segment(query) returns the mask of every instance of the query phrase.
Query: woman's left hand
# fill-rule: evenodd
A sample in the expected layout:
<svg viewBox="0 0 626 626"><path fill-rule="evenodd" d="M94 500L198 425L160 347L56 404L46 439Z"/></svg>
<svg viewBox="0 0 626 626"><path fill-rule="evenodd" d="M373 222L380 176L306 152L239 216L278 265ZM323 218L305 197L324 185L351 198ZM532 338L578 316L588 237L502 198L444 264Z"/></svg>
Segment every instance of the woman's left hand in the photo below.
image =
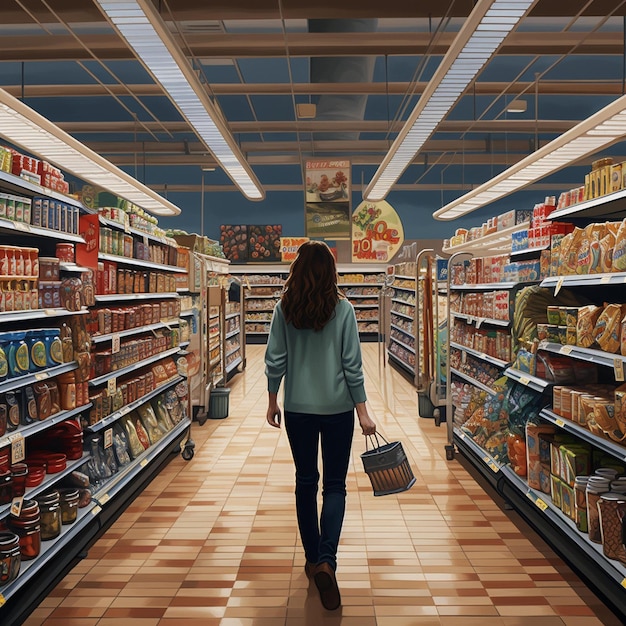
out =
<svg viewBox="0 0 626 626"><path fill-rule="evenodd" d="M267 422L273 427L277 428L281 428L281 411L278 405L270 402L267 410L266 417Z"/></svg>

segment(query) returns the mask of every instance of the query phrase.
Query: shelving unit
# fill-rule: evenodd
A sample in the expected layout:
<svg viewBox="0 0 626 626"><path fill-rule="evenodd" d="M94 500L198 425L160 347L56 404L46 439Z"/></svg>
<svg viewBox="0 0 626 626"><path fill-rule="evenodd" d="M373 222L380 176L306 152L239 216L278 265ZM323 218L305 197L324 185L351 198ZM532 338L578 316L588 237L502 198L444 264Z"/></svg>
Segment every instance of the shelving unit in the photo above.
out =
<svg viewBox="0 0 626 626"><path fill-rule="evenodd" d="M18 577L10 583L0 587L0 623L21 623L20 616L28 614L29 610L72 565L83 550L128 504L132 499L153 477L172 450L177 449L189 428L190 420L182 414L180 422L159 441L117 474L107 490L92 494L91 502L80 510L76 522L63 526L59 538L42 542L41 552L35 559L22 562ZM30 423L23 422L14 430L0 434L0 451L8 453L16 461L28 454L34 436L44 442L47 431L69 421L87 423L94 404L90 401L71 409L57 411L44 419ZM80 234L59 231L0 218L0 238L18 248L37 248L39 257L54 256L56 243L86 244L86 239ZM0 331L28 330L66 325L71 326L79 317L85 325L93 312L85 306L74 312L59 306L0 312ZM84 365L74 360L50 367L33 370L0 382L0 394L20 394L29 386L44 382L56 381L69 373L82 373ZM94 336L92 350L101 348L116 351L120 339L131 341L165 331L178 332L178 311L174 310L173 316L152 324ZM148 289L141 293L110 293L94 295L95 306L102 308L110 306L131 307L143 303L169 302L169 309L176 309L175 299L179 297L174 289ZM41 196L60 201L93 220L98 218L77 201L4 172L0 172L0 190L32 198ZM113 428L121 418L168 390L180 390L185 381L181 376L177 376L84 430L86 436L96 437ZM164 287L166 279L174 286L173 276L187 270L170 263L160 263L101 252L97 259L118 266L160 272ZM175 356L180 350L174 336L172 348L91 379L88 388L94 391L141 368ZM48 473L40 484L26 490L25 499L32 499L61 484L76 470L84 472L92 460L88 444L81 458L68 461L64 471ZM131 228L125 234L141 238L141 243L172 247L172 242ZM60 262L61 275L77 276L94 269L79 263ZM10 514L11 504L0 505L0 522ZM124 230L123 226L103 221L102 226ZM163 253L175 259L175 247ZM37 285L34 273L26 278ZM99 245L96 231L96 252Z"/></svg>
<svg viewBox="0 0 626 626"><path fill-rule="evenodd" d="M453 426L447 449L448 458L453 458L455 449L463 453L493 486L540 534L607 602L620 615L626 615L626 599L623 588L626 583L626 568L624 564L605 556L602 546L591 541L546 493L530 487L526 479L516 473L510 465L499 463L459 427ZM626 463L626 446L591 431L584 426L560 415L549 405L556 382L518 370L507 363L500 361L498 365L509 380L525 387L546 406L537 413L541 422L553 426L557 433L565 434L621 463ZM626 282L626 272L613 273L551 276L540 281L539 286L553 290L554 295L565 288L584 294L587 300L593 293L598 302L615 300L602 290L610 288L619 303L624 296L623 286ZM605 352L596 347L588 348L543 340L537 345L537 351L572 360L596 365L602 373L601 380L607 382L622 371L626 356ZM588 222L626 216L626 192L622 191L552 213L550 219L575 219ZM452 317L473 326L475 332L484 325L507 327L507 322L453 312ZM452 291L484 290L490 287L484 285L450 286ZM486 392L490 390L452 368L450 372ZM461 350L477 358L483 357L451 341L451 348ZM533 248L517 256L541 253L542 248ZM487 242L477 241L472 247L480 249L482 242L487 248ZM497 289L513 287L499 282ZM615 387L619 384L620 379L615 379ZM493 364L493 358L486 357Z"/></svg>

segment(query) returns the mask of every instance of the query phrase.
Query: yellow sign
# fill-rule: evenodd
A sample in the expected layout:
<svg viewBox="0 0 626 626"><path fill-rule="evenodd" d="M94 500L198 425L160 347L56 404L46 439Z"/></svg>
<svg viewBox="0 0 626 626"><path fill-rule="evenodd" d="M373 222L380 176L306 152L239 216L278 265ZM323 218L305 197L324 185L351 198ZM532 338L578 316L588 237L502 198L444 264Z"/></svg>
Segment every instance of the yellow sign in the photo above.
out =
<svg viewBox="0 0 626 626"><path fill-rule="evenodd" d="M280 237L280 244L281 260L284 262L292 262L296 257L298 249L301 245L310 239L306 237Z"/></svg>
<svg viewBox="0 0 626 626"><path fill-rule="evenodd" d="M352 262L375 262L388 263L403 245L404 241L404 233L402 224L398 215L391 205L385 201L375 202L362 201L352 214Z"/></svg>

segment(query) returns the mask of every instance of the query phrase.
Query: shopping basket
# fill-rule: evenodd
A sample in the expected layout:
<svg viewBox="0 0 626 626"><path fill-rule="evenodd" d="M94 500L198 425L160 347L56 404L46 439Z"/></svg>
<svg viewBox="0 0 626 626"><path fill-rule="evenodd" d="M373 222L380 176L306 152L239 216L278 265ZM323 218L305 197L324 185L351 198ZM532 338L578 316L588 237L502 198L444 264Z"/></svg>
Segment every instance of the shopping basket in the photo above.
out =
<svg viewBox="0 0 626 626"><path fill-rule="evenodd" d="M366 451L361 454L364 469L370 479L375 497L403 492L411 488L416 481L410 466L401 442L397 441L390 443L381 435L385 445L380 445L378 433L366 436ZM368 442L372 443L373 449L368 449ZM375 439L376 447L372 439Z"/></svg>

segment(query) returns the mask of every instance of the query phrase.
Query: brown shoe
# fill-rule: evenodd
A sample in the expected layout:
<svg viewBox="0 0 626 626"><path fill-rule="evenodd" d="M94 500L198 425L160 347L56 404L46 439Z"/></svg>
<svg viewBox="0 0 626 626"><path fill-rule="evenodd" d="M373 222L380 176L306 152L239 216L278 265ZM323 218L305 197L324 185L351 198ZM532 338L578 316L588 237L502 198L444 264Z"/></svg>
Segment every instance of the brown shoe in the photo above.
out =
<svg viewBox="0 0 626 626"><path fill-rule="evenodd" d="M322 562L315 567L314 574L314 580L319 592L322 605L328 610L336 610L341 604L341 598L334 571L328 562Z"/></svg>
<svg viewBox="0 0 626 626"><path fill-rule="evenodd" d="M308 579L312 579L314 574L314 571L316 567L316 564L311 562L307 561L304 567L305 573Z"/></svg>

